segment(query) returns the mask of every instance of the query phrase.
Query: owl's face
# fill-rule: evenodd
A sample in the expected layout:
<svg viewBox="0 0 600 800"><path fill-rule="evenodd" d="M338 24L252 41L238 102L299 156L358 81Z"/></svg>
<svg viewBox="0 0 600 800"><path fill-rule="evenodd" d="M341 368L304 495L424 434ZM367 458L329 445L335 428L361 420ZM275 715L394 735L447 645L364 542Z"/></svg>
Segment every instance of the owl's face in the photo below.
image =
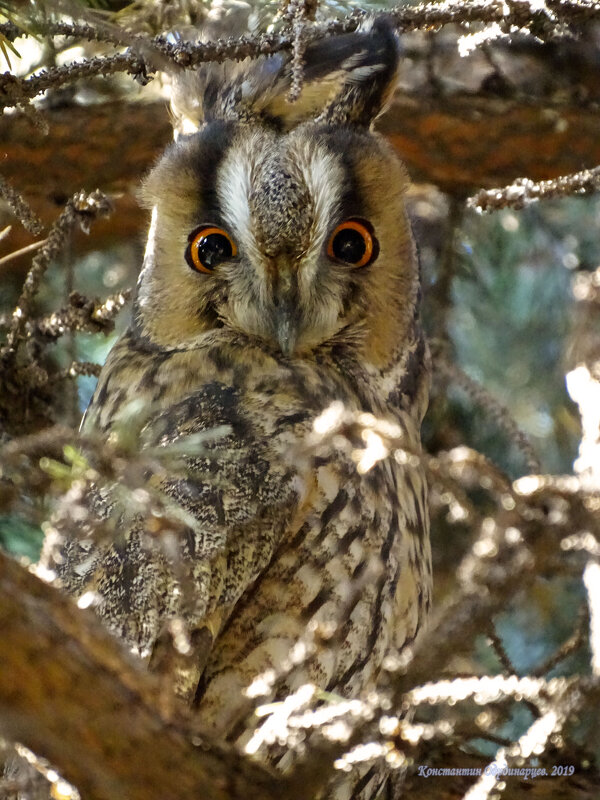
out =
<svg viewBox="0 0 600 800"><path fill-rule="evenodd" d="M191 347L208 330L224 327L255 337L287 356L306 355L323 344L351 342L366 349L374 363L380 362L410 319L417 289L414 252L402 199L407 180L401 164L381 139L366 131L308 123L285 135L266 127L217 122L171 147L145 183L145 198L152 206L152 221L137 305L140 328L154 343L167 348Z"/></svg>
<svg viewBox="0 0 600 800"><path fill-rule="evenodd" d="M138 332L160 348L194 348L208 331L219 329L245 335L283 357L309 357L320 348L338 346L359 349L361 358L381 368L390 362L413 321L418 293L418 270L402 197L407 183L403 167L387 144L367 126L336 119L304 122L288 131L270 121L213 120L192 135L182 138L167 151L144 184L143 197L153 215L134 316Z"/></svg>

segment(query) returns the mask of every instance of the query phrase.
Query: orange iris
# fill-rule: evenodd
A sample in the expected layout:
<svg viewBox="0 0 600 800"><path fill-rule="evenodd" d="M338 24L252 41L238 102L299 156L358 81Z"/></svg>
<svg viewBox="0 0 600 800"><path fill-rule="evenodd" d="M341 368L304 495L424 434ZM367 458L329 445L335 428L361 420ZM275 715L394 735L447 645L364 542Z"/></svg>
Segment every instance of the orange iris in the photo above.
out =
<svg viewBox="0 0 600 800"><path fill-rule="evenodd" d="M186 259L191 267L199 272L210 273L222 262L237 256L237 248L232 238L226 231L219 227L211 225L203 225L193 231L188 238L188 246L186 252Z"/></svg>
<svg viewBox="0 0 600 800"><path fill-rule="evenodd" d="M365 266L373 261L377 255L377 244L371 224L358 219L349 219L336 227L329 240L327 247L327 254L331 259L349 264L357 268Z"/></svg>

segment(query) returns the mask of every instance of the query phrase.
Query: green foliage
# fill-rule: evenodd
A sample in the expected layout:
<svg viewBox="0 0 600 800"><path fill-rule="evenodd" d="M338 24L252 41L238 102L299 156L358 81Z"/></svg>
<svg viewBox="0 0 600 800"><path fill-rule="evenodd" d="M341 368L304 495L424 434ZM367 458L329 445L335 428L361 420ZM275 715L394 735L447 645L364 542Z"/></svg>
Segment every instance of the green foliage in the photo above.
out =
<svg viewBox="0 0 600 800"><path fill-rule="evenodd" d="M600 199L595 197L543 202L520 211L502 211L487 215L467 214L458 232L452 289L448 311L448 334L458 364L504 405L533 442L546 472L570 474L581 434L578 411L567 394L564 376L573 366L572 351L580 332L571 286L575 271L594 269L600 260L597 228L600 215ZM496 630L518 674L530 674L548 659L573 632L573 623L585 598L578 578L539 577L531 593L516 596L496 621ZM483 452L514 478L526 472L522 455L488 415L461 390L450 384L447 395L435 396L425 423L425 439L435 448L467 444ZM472 541L473 530L438 518L431 535L438 597L443 596L455 579L455 567ZM531 725L532 716L525 706L516 707L497 732L514 741ZM486 674L499 674L503 668L485 636L479 639L473 663ZM589 670L589 651L585 646L553 668L551 675L586 674ZM430 291L426 309L430 331L439 336ZM498 745L478 740L471 743L479 751L492 757ZM590 724L585 716L574 740L583 743ZM436 270L440 262L439 254L432 269L431 258L425 258L426 276ZM482 507L476 491L470 497L482 514L493 512Z"/></svg>
<svg viewBox="0 0 600 800"><path fill-rule="evenodd" d="M43 540L43 533L40 528L31 524L19 515L13 514L0 515L0 547L15 556L25 558L33 562L38 559Z"/></svg>
<svg viewBox="0 0 600 800"><path fill-rule="evenodd" d="M600 209L598 201L568 199L529 207L521 212L505 211L482 217L472 214L466 216L460 237L457 274L453 284L453 303L449 326L458 361L468 373L509 409L520 427L529 434L541 456L543 468L550 472L570 472L580 434L578 415L566 392L564 375L571 367L566 353L572 323L571 270L582 264L593 264L598 257L598 245L590 236ZM470 442L485 452L512 474L520 474L522 465L495 428L457 392L452 398L458 425L466 431Z"/></svg>
<svg viewBox="0 0 600 800"><path fill-rule="evenodd" d="M64 461L58 461L52 458L44 457L40 460L40 466L43 471L46 472L56 486L62 488L63 491L67 491L75 480L84 478L89 468L89 464L85 456L73 446L66 445L63 449Z"/></svg>

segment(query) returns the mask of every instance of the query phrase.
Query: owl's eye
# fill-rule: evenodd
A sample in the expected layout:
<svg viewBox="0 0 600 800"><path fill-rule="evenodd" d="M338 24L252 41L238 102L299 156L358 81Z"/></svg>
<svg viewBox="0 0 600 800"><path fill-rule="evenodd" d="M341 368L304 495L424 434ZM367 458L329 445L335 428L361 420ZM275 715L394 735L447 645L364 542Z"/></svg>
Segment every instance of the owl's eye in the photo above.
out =
<svg viewBox="0 0 600 800"><path fill-rule="evenodd" d="M203 225L193 230L188 239L188 244L185 254L187 262L192 269L205 273L210 273L221 263L237 255L237 247L228 233L219 227L207 225Z"/></svg>
<svg viewBox="0 0 600 800"><path fill-rule="evenodd" d="M336 227L329 240L327 248L327 254L332 259L346 263L356 267L366 266L376 259L378 254L378 244L373 232L373 228L366 220L354 219L349 219Z"/></svg>

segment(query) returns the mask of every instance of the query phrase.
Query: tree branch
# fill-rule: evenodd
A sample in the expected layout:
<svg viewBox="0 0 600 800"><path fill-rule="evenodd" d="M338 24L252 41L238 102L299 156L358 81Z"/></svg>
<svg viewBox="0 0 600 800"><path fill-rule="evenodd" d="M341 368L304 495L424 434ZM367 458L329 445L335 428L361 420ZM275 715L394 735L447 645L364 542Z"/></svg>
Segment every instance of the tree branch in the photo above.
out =
<svg viewBox="0 0 600 800"><path fill-rule="evenodd" d="M129 658L117 641L103 628L93 613L77 609L72 601L0 552L0 664L0 727L4 736L22 743L57 766L65 778L77 786L85 800L114 800L115 796L133 800L197 800L204 797L214 800L240 800L252 797L261 800L277 800L299 796L286 781L233 751L203 741L197 746L192 745L192 735L170 696L161 693L157 680Z"/></svg>
<svg viewBox="0 0 600 800"><path fill-rule="evenodd" d="M570 175L565 175L553 180L543 181L536 183L527 178L520 178L511 185L501 188L486 190L481 190L467 200L468 206L480 211L490 211L508 207L519 209L531 203L541 199L562 197L576 194L581 195L596 192L600 186L600 166L595 168L581 171Z"/></svg>

